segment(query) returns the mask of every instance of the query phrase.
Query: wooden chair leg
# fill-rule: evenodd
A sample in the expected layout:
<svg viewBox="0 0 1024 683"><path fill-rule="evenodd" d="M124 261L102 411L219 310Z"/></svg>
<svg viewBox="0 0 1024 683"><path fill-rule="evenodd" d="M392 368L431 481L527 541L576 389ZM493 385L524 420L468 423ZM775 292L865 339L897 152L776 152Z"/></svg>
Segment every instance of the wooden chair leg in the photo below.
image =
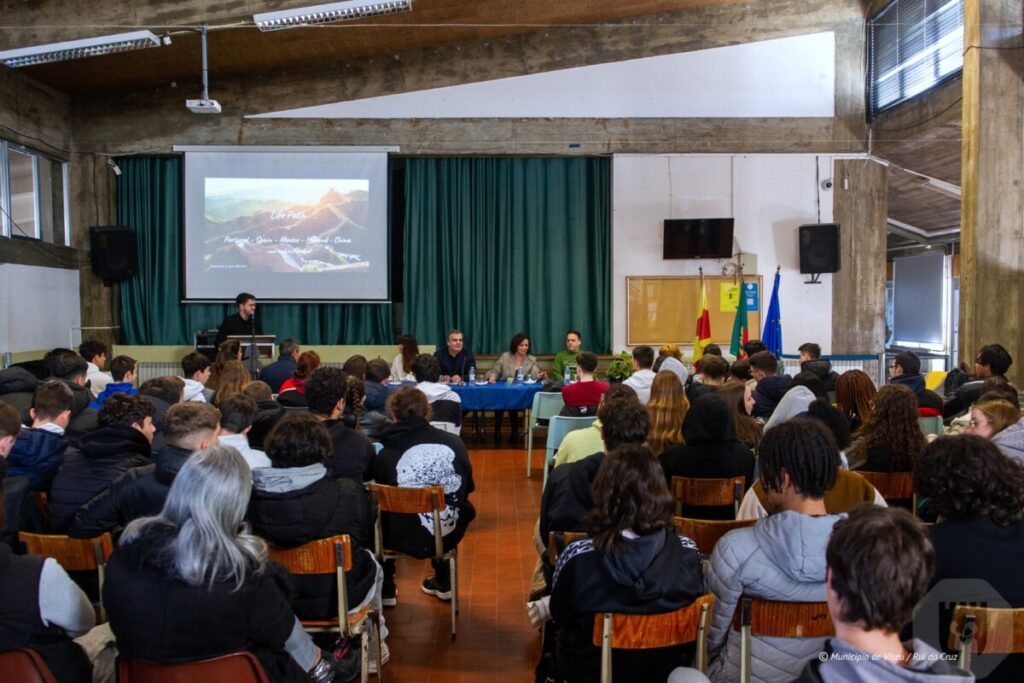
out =
<svg viewBox="0 0 1024 683"><path fill-rule="evenodd" d="M456 638L456 620L458 612L458 597L457 580L456 555L453 554L449 561L450 578L452 595L451 604L451 639L453 642Z"/></svg>
<svg viewBox="0 0 1024 683"><path fill-rule="evenodd" d="M604 613L603 618L603 625L601 655L601 666L600 679L601 683L612 683L612 613Z"/></svg>

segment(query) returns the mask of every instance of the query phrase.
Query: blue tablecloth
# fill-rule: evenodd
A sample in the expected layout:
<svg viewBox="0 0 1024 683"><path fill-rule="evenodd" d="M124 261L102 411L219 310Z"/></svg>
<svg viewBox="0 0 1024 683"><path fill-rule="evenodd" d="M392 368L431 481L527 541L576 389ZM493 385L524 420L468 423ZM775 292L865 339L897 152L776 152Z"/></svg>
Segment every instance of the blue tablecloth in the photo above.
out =
<svg viewBox="0 0 1024 683"><path fill-rule="evenodd" d="M451 386L453 390L460 395L463 411L476 410L505 410L530 409L533 401L533 396L543 388L543 384L539 382L532 384L506 384L500 383L480 385Z"/></svg>

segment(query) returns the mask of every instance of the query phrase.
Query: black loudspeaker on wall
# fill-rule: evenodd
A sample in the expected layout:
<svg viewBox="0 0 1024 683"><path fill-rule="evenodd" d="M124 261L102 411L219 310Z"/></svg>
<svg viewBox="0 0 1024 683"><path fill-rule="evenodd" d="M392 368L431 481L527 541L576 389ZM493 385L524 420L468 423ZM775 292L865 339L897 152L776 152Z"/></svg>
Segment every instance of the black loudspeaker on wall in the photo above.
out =
<svg viewBox="0 0 1024 683"><path fill-rule="evenodd" d="M105 283L127 279L135 275L137 271L137 258L136 235L133 229L119 226L91 226L90 231L90 245L92 270L95 275L103 279Z"/></svg>
<svg viewBox="0 0 1024 683"><path fill-rule="evenodd" d="M839 271L841 266L840 257L839 224L810 224L799 226L799 248L800 272L804 274L834 273Z"/></svg>

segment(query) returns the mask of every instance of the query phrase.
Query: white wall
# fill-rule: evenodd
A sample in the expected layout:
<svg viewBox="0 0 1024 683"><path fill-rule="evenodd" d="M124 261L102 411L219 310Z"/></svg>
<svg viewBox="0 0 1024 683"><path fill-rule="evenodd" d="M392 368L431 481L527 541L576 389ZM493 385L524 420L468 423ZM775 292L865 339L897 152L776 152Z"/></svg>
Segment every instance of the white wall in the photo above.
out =
<svg viewBox="0 0 1024 683"><path fill-rule="evenodd" d="M701 265L707 275L720 275L726 260L662 260L663 220L669 218L735 217L734 250L757 255L757 272L764 280L759 303L762 316L767 309L776 265L782 268L780 295L784 353L795 353L800 344L811 340L820 344L824 353L831 353L832 276L824 274L819 285L804 284L809 276L799 274L797 226L832 220L832 191L820 189L819 181L831 177L832 157L808 155L614 155L613 164L612 340L614 352L626 348L626 276L697 275ZM760 338L761 330L751 330L751 338ZM677 341L692 346L692 337Z"/></svg>
<svg viewBox="0 0 1024 683"><path fill-rule="evenodd" d="M0 268L0 353L13 353L68 346L70 329L81 325L79 286L79 270L73 270L9 264L2 264ZM76 343L80 337L76 334Z"/></svg>

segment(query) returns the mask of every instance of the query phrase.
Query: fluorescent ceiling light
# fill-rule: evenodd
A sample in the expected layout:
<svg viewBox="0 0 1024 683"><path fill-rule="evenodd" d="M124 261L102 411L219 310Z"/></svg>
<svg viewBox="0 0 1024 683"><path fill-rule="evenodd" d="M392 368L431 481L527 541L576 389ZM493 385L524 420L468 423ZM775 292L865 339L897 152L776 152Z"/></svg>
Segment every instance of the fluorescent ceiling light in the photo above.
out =
<svg viewBox="0 0 1024 683"><path fill-rule="evenodd" d="M129 51L160 46L162 41L148 29L131 32L62 42L4 51L0 52L0 62L10 67L14 68L46 63L70 60L112 53Z"/></svg>
<svg viewBox="0 0 1024 683"><path fill-rule="evenodd" d="M394 13L408 12L412 10L412 0L349 0L344 2L339 2L281 11L257 14L253 15L254 22L261 31L267 31L343 21Z"/></svg>

